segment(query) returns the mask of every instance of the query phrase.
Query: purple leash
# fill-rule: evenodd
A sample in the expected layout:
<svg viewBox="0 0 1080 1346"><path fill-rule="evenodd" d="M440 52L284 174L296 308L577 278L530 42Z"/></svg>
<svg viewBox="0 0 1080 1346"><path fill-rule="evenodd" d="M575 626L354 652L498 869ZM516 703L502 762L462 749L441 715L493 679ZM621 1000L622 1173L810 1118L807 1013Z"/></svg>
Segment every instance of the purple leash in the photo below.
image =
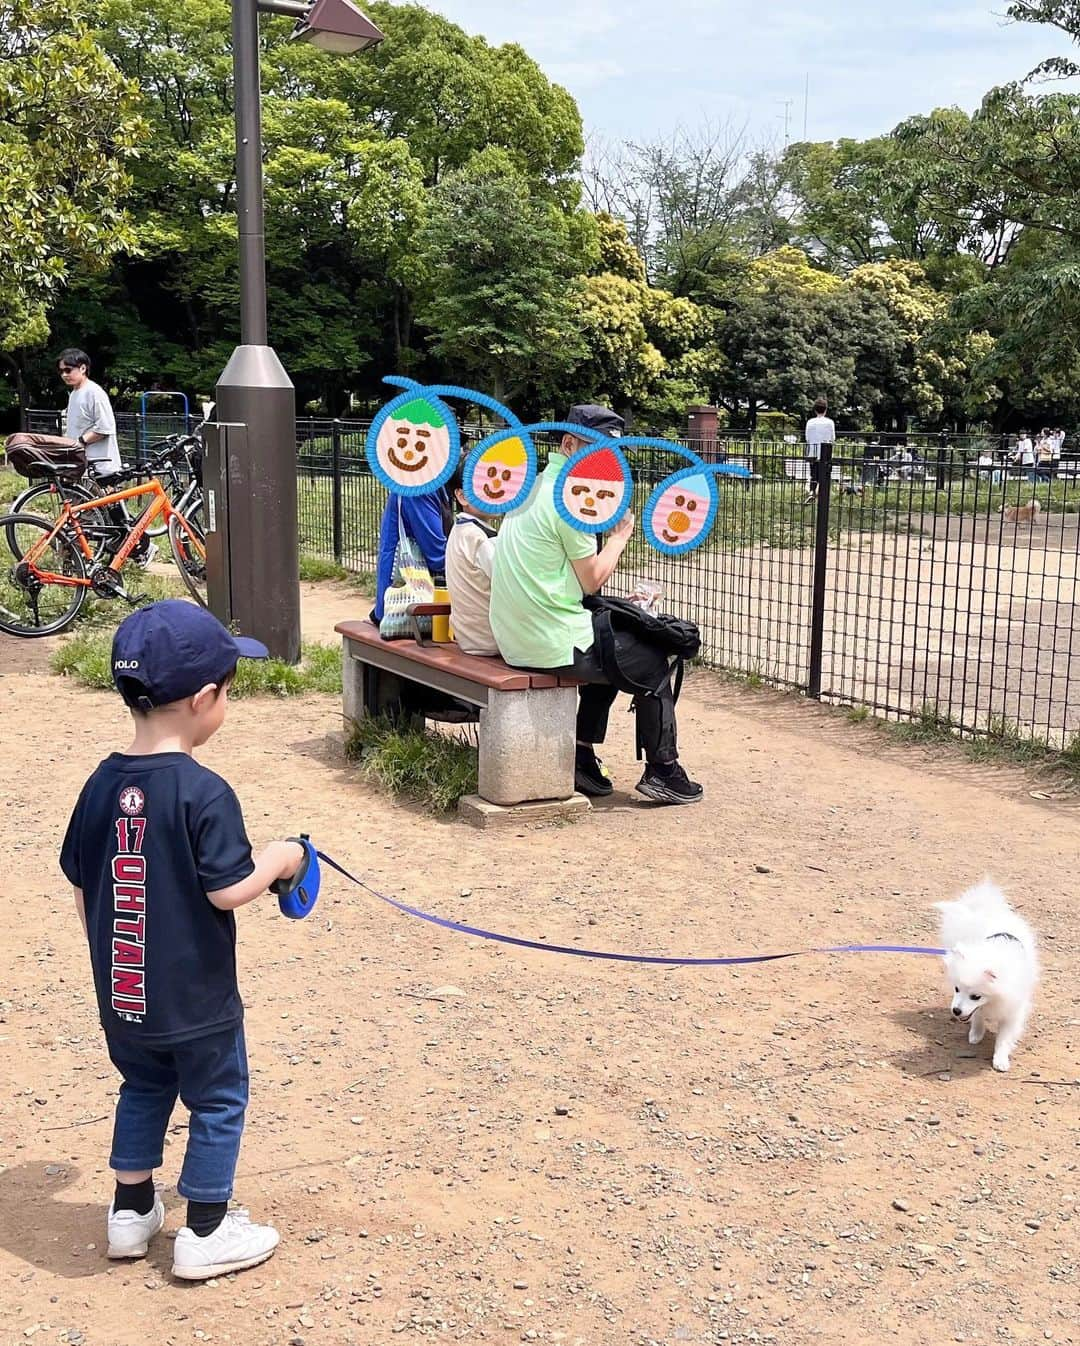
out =
<svg viewBox="0 0 1080 1346"><path fill-rule="evenodd" d="M670 966L726 966L763 963L814 954L882 953L941 956L947 953L945 949L917 946L870 944L855 944L806 949L788 952L727 957L682 957L610 952L555 945L482 929L428 913L381 893L353 874L322 851L317 851L319 858L337 872L373 896L404 913L445 929L518 947L553 953L611 961Z"/></svg>

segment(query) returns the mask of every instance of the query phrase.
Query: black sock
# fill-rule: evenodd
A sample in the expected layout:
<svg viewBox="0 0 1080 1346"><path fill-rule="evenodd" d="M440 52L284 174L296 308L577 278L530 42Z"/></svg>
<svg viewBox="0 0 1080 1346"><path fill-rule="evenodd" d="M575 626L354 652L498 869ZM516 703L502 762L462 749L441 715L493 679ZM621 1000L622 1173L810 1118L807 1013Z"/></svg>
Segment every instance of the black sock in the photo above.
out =
<svg viewBox="0 0 1080 1346"><path fill-rule="evenodd" d="M130 1210L141 1216L149 1214L154 1207L155 1195L152 1177L149 1177L140 1182L131 1184L116 1182L114 1204L114 1212Z"/></svg>
<svg viewBox="0 0 1080 1346"><path fill-rule="evenodd" d="M659 763L661 762L651 762L647 764L649 772L660 777L666 777L671 775L676 765L676 762Z"/></svg>
<svg viewBox="0 0 1080 1346"><path fill-rule="evenodd" d="M206 1237L214 1232L222 1222L228 1210L228 1202L202 1202L189 1200L187 1210L187 1225L198 1237Z"/></svg>

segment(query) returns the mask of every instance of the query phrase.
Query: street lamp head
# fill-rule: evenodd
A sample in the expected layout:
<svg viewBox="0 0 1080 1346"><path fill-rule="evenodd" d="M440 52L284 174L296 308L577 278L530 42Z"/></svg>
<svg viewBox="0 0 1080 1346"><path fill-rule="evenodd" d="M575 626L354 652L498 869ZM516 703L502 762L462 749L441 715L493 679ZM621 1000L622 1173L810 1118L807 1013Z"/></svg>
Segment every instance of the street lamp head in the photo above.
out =
<svg viewBox="0 0 1080 1346"><path fill-rule="evenodd" d="M315 0L307 16L299 20L292 36L294 40L306 42L322 50L337 54L351 54L376 45L383 40L384 34L364 16L351 0Z"/></svg>

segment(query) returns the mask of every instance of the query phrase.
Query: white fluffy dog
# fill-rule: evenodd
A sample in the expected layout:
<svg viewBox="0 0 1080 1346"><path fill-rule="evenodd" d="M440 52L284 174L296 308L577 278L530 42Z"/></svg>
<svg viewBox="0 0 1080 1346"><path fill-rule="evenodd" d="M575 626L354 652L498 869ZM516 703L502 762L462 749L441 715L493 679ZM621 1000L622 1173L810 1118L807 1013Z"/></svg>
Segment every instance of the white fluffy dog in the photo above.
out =
<svg viewBox="0 0 1080 1346"><path fill-rule="evenodd" d="M988 1029L996 1035L992 1064L997 1071L1008 1071L1011 1054L1024 1031L1038 978L1035 936L1030 926L1009 905L1002 891L988 879L952 901L935 904L941 913L941 944L950 951L943 958L953 990L951 1010L955 1020L970 1024L968 1040L972 1045L980 1043Z"/></svg>

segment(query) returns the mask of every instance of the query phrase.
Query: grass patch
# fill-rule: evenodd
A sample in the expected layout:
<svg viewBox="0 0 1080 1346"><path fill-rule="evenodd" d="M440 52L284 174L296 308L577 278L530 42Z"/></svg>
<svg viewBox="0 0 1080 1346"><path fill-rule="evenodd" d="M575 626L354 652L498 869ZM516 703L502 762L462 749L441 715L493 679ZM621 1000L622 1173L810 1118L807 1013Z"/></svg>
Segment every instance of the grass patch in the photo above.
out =
<svg viewBox="0 0 1080 1346"><path fill-rule="evenodd" d="M327 557L301 553L299 565L300 580L313 582L330 581L346 583L366 594L374 594L376 577L374 572L367 569L351 570Z"/></svg>
<svg viewBox="0 0 1080 1346"><path fill-rule="evenodd" d="M302 554L299 559L299 576L302 581L345 581L350 578L350 574L345 567L330 559L324 557Z"/></svg>
<svg viewBox="0 0 1080 1346"><path fill-rule="evenodd" d="M341 648L310 641L302 646L301 661L298 665L289 665L278 659L258 660L242 659L238 665L237 676L230 689L230 695L237 698L268 695L287 697L313 692L330 693L340 695L342 690Z"/></svg>
<svg viewBox="0 0 1080 1346"><path fill-rule="evenodd" d="M914 719L910 721L888 722L889 732L902 741L910 743L929 743L954 740L956 736L956 728L950 716L941 712L937 703L925 701Z"/></svg>
<svg viewBox="0 0 1080 1346"><path fill-rule="evenodd" d="M188 598L188 591L177 574L161 575L142 571L133 564L124 568L122 579L126 590L132 597L154 602L172 598ZM84 603L77 619L77 628L113 629L132 611L131 607L121 599L108 599L96 598L91 594Z"/></svg>
<svg viewBox="0 0 1080 1346"><path fill-rule="evenodd" d="M998 715L990 715L983 733L966 732L961 737L961 729L946 715L941 714L934 703L925 703L914 721L888 721L873 717L868 707L855 706L846 711L849 721L870 723L896 741L910 745L951 744L969 761L979 764L1020 766L1038 771L1061 772L1065 782L1071 786L1080 785L1080 735L1075 736L1062 748L1055 748L1044 736L1025 734L1016 723Z"/></svg>
<svg viewBox="0 0 1080 1346"><path fill-rule="evenodd" d="M301 664L293 666L278 660L241 660L229 695L235 698L262 696L289 697L311 692L342 693L340 650L336 647L313 643L303 646ZM66 640L55 652L50 661L50 669L59 675L71 677L86 687L102 690L113 689L111 662L112 630L98 628L84 630Z"/></svg>
<svg viewBox="0 0 1080 1346"><path fill-rule="evenodd" d="M406 728L380 718L366 718L354 725L346 744L347 757L359 763L364 774L390 794L416 800L438 814L452 811L463 796L476 793L478 765L477 750L461 737Z"/></svg>

